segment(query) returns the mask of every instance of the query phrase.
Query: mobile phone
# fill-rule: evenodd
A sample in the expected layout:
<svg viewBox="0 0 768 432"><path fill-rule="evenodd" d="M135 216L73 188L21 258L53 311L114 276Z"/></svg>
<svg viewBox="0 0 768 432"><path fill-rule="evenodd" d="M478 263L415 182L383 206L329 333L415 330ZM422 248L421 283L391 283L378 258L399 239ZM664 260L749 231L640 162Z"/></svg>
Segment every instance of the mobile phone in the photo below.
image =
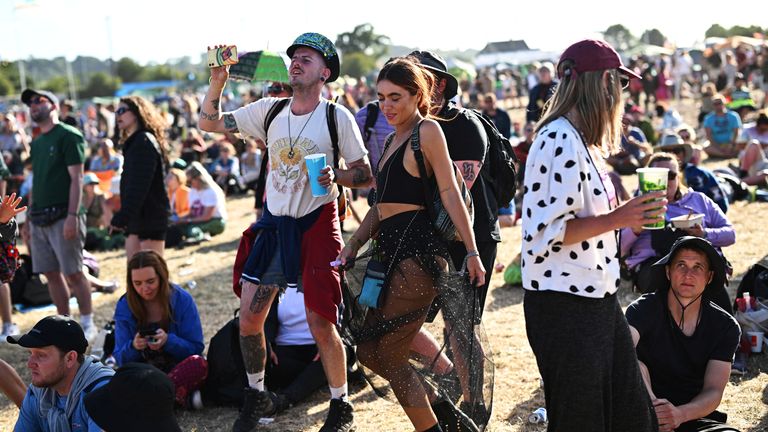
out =
<svg viewBox="0 0 768 432"><path fill-rule="evenodd" d="M142 337L147 337L154 336L159 328L160 327L156 324L152 324L142 328L139 331L139 335Z"/></svg>
<svg viewBox="0 0 768 432"><path fill-rule="evenodd" d="M236 64L238 63L237 47L233 45L216 48L208 49L207 58L208 67L210 68Z"/></svg>

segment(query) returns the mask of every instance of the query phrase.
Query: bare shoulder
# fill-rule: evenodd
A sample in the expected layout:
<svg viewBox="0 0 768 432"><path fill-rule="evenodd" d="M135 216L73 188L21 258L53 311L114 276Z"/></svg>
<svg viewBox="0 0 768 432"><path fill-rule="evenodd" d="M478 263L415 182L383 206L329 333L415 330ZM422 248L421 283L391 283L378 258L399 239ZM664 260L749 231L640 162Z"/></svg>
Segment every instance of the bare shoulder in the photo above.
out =
<svg viewBox="0 0 768 432"><path fill-rule="evenodd" d="M443 134L442 129L436 121L432 119L425 119L421 124L419 129L420 139L422 145L434 145L442 141L445 146L445 138Z"/></svg>

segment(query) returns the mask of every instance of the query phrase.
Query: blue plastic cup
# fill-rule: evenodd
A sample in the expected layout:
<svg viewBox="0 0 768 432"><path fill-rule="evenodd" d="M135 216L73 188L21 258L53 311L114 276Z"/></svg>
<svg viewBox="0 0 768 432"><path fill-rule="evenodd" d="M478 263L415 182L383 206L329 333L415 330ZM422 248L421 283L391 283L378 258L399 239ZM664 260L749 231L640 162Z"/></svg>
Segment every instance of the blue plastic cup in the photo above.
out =
<svg viewBox="0 0 768 432"><path fill-rule="evenodd" d="M305 162L307 167L310 185L313 197L321 197L327 195L329 192L329 188L323 186L317 181L321 174L321 170L326 167L326 155L323 153L318 153L305 156Z"/></svg>

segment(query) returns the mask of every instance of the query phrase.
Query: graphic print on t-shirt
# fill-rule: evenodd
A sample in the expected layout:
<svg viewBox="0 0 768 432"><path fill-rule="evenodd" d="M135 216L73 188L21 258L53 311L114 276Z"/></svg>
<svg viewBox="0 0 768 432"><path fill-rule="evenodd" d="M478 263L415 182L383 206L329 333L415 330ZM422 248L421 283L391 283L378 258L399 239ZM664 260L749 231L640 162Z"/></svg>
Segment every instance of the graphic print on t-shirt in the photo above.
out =
<svg viewBox="0 0 768 432"><path fill-rule="evenodd" d="M303 137L293 138L295 142L292 149L290 144L289 137L281 138L270 144L270 148L269 152L271 169L270 174L270 178L274 188L281 193L287 193L291 194L299 192L304 188L308 180L306 166L304 162L304 157L311 154L320 153L318 146L311 139Z"/></svg>

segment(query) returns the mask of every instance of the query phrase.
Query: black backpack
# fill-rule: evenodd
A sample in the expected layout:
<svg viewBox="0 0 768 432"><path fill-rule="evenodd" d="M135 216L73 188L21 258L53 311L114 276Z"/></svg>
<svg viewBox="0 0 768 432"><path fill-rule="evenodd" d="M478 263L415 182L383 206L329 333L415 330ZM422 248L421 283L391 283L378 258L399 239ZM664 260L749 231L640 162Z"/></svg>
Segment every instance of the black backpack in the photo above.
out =
<svg viewBox="0 0 768 432"><path fill-rule="evenodd" d="M488 139L488 152L480 174L486 183L490 186L499 208L504 207L509 204L515 195L516 189L518 159L509 140L500 133L491 119L478 110L471 110L483 125Z"/></svg>
<svg viewBox="0 0 768 432"><path fill-rule="evenodd" d="M239 323L238 310L236 310L233 319L226 324L211 338L207 354L208 368L208 375L204 389L206 398L220 405L242 406L243 400L243 393L248 384L245 368L240 346Z"/></svg>
<svg viewBox="0 0 768 432"><path fill-rule="evenodd" d="M338 142L338 135L336 119L336 104L332 102L327 105L327 124L333 148L333 152L334 158L333 165L334 169L339 167L340 153ZM271 106L267 112L264 123L265 138L267 136L269 127L276 117L289 103L292 98L281 98ZM263 156L255 192L258 201L264 194L266 183L266 178L267 164L269 163L268 146ZM347 208L346 195L342 185L337 184L339 190L338 207L339 221L343 221L346 215Z"/></svg>
<svg viewBox="0 0 768 432"><path fill-rule="evenodd" d="M363 131L363 138L366 143L370 140L371 134L372 129L373 129L378 118L379 110L379 105L378 101L372 101L367 104L366 107L367 108Z"/></svg>

